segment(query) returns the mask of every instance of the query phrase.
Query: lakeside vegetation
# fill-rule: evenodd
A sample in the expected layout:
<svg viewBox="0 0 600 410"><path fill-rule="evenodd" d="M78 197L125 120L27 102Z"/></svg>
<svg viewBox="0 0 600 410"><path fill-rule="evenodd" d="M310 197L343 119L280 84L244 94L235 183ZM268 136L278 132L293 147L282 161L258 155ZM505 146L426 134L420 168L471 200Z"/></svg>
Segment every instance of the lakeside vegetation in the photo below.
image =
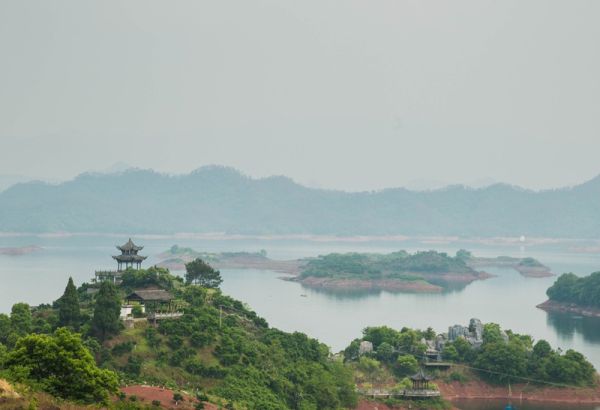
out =
<svg viewBox="0 0 600 410"><path fill-rule="evenodd" d="M429 370L430 374L440 383L460 382L465 383L474 378L493 384L528 383L534 386L572 386L587 387L596 386L598 382L595 368L581 354L573 350L563 352L558 349L553 349L547 341L541 340L534 342L530 336L502 330L498 324L488 323L483 326L482 343L474 346L467 338L459 337L453 341L446 341L441 354L443 361L452 363L448 370ZM441 338L430 328L424 331L407 328L396 330L385 326L364 328L362 338L353 340L343 353L345 363L352 368L358 386L365 389L382 388L393 392L408 388L410 381L407 377L417 372L427 361L424 357L429 345L435 344ZM365 341L372 343L373 351L361 352L360 345Z"/></svg>
<svg viewBox="0 0 600 410"><path fill-rule="evenodd" d="M206 264L198 262L190 266L186 279L172 276L166 269L154 268L126 271L119 287L104 281L96 293L90 294L91 284L84 284L77 291L70 279L63 296L51 305L44 305L33 308L24 303L14 304L11 315L0 314L0 377L27 388L48 393L61 399L84 403L102 402L116 408L145 408L146 404L109 400L116 394L119 383L149 383L194 392L204 400L210 400L230 409L327 409L350 408L357 402L350 371L339 361L333 360L327 347L302 333L288 333L269 327L266 321L247 308L240 302L222 294L218 288L220 276ZM158 321L158 328L143 320L136 322L133 328L124 329L119 314L122 299L132 288L158 285L171 291L183 308L183 317Z"/></svg>
<svg viewBox="0 0 600 410"><path fill-rule="evenodd" d="M600 308L600 272L595 272L588 276L580 277L572 273L566 273L560 276L551 287L547 290L547 294L551 301L563 303L571 303L583 307Z"/></svg>

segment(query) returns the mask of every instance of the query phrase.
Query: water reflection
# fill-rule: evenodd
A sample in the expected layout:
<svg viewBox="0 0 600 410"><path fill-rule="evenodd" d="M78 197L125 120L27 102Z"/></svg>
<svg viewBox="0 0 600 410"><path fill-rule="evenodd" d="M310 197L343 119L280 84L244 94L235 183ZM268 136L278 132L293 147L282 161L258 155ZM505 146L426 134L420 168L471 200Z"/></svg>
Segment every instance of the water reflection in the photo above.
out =
<svg viewBox="0 0 600 410"><path fill-rule="evenodd" d="M547 316L546 321L549 326L555 329L556 333L562 338L566 340L572 340L576 335L581 335L586 342L595 343L600 343L600 318L594 317L585 317L574 315L569 313L555 312L547 312Z"/></svg>
<svg viewBox="0 0 600 410"><path fill-rule="evenodd" d="M336 299L344 300L346 299L355 300L368 299L366 298L376 297L387 291L379 289L366 289L362 288L350 289L333 289L318 287L314 287L303 285L300 287L307 293L313 293L322 295Z"/></svg>
<svg viewBox="0 0 600 410"><path fill-rule="evenodd" d="M548 403L524 402L512 402L513 409L518 410L600 410L600 407L592 405L572 404L566 404L562 403L558 404ZM472 399L470 400L457 400L452 402L459 410L503 410L507 404L507 400L486 400Z"/></svg>

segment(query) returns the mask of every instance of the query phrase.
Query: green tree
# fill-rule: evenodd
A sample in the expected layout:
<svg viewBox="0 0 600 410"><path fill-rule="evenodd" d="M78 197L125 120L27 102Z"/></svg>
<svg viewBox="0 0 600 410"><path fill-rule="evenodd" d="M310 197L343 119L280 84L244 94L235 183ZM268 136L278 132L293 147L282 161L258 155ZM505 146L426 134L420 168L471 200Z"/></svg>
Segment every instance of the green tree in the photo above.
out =
<svg viewBox="0 0 600 410"><path fill-rule="evenodd" d="M393 346L386 342L382 342L377 348L376 355L378 359L379 360L386 363L390 363L392 360L394 356L394 350Z"/></svg>
<svg viewBox="0 0 600 410"><path fill-rule="evenodd" d="M414 374L418 371L418 362L414 356L410 355L403 355L398 357L394 367L394 371L399 377L408 376Z"/></svg>
<svg viewBox="0 0 600 410"><path fill-rule="evenodd" d="M520 343L511 342L506 343L502 342L496 342L484 344L475 362L475 367L481 369L483 374L490 380L502 382L508 382L514 379L515 376L519 377L526 376L528 359L527 352Z"/></svg>
<svg viewBox="0 0 600 410"><path fill-rule="evenodd" d="M504 341L502 331L499 325L495 323L484 323L483 338L483 344L494 343L498 343Z"/></svg>
<svg viewBox="0 0 600 410"><path fill-rule="evenodd" d="M185 265L186 271L185 279L187 284L194 283L209 288L218 288L222 281L222 279L219 271L214 269L210 265L199 258L198 258L190 262Z"/></svg>
<svg viewBox="0 0 600 410"><path fill-rule="evenodd" d="M534 358L538 360L543 359L551 355L552 353L552 349L550 345L547 341L542 339L543 340L540 340L534 345L533 350L533 354Z"/></svg>
<svg viewBox="0 0 600 410"><path fill-rule="evenodd" d="M184 401L184 398L182 394L178 392L175 392L173 395L173 400L177 406L180 401Z"/></svg>
<svg viewBox="0 0 600 410"><path fill-rule="evenodd" d="M118 333L121 327L120 318L120 299L117 288L110 282L104 281L101 285L95 301L94 314L92 321L92 331L99 339L104 340L110 336Z"/></svg>
<svg viewBox="0 0 600 410"><path fill-rule="evenodd" d="M29 304L24 303L17 303L12 306L10 319L12 332L20 336L30 333L32 328L32 317Z"/></svg>
<svg viewBox="0 0 600 410"><path fill-rule="evenodd" d="M465 261L467 261L471 259L473 255L472 254L470 251L463 249L461 249L456 252L456 258Z"/></svg>
<svg viewBox="0 0 600 410"><path fill-rule="evenodd" d="M80 308L78 292L70 276L63 295L58 301L59 315L59 326L69 327L74 329L78 328L80 317Z"/></svg>
<svg viewBox="0 0 600 410"><path fill-rule="evenodd" d="M581 282L579 277L572 273L565 273L560 276L550 288L546 292L549 298L561 302L578 302L581 288Z"/></svg>
<svg viewBox="0 0 600 410"><path fill-rule="evenodd" d="M65 328L60 328L52 335L30 334L18 340L14 350L9 353L5 365L9 370L13 367L25 370L28 379L38 382L42 389L55 396L90 403L107 401L109 394L116 392L118 385L118 378L114 372L98 368L91 354L85 347L79 335L72 332Z"/></svg>
<svg viewBox="0 0 600 410"><path fill-rule="evenodd" d="M458 360L459 359L459 355L457 350L454 345L450 344L449 344L445 346L442 352L442 356L444 360L453 361L453 362Z"/></svg>
<svg viewBox="0 0 600 410"><path fill-rule="evenodd" d="M0 314L0 343L3 344L7 344L8 338L9 333L10 335L11 329L11 321L9 316L5 314L1 313Z"/></svg>

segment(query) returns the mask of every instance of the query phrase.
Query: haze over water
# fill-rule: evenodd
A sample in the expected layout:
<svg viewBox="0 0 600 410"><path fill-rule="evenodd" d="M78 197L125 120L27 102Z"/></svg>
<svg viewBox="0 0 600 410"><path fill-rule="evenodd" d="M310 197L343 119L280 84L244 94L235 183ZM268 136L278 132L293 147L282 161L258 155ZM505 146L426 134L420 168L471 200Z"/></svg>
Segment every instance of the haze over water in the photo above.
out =
<svg viewBox="0 0 600 410"><path fill-rule="evenodd" d="M339 351L360 335L365 326L385 325L399 329L405 326L424 329L431 325L437 332L444 332L452 324L468 324L469 318L476 317L485 322L496 322L504 328L531 335L537 340L542 338L564 350L573 348L585 354L596 367L600 369L600 319L544 312L534 306L546 300L545 291L556 278L526 278L511 269L485 269L497 277L472 283L464 288L440 294L414 294L364 291L336 293L306 288L297 283L280 280L282 274L268 271L224 269L222 273L224 280L222 288L225 293L246 303L273 326L288 331L301 331L329 345L333 351ZM128 238L109 236L33 237L22 236L13 237L0 237L0 247L36 244L43 247L43 251L23 256L0 256L0 312L8 312L13 303L23 301L31 304L50 303L61 295L68 277L72 275L77 285L92 278L95 269L115 268L111 255L115 254L114 245L123 243ZM209 252L266 250L272 259L291 259L335 252L363 251L384 253L402 249L409 251L435 249L455 253L457 244L429 244L418 241L320 242L305 240L260 240L256 239L222 240L187 239L171 237L149 238L133 238L145 247L142 253L149 256L145 267L160 261L155 256L175 244ZM553 246L534 246L522 249L519 245L488 246L472 244L468 249L478 256L534 256L557 273L574 272L583 276L600 269L600 255L575 253Z"/></svg>

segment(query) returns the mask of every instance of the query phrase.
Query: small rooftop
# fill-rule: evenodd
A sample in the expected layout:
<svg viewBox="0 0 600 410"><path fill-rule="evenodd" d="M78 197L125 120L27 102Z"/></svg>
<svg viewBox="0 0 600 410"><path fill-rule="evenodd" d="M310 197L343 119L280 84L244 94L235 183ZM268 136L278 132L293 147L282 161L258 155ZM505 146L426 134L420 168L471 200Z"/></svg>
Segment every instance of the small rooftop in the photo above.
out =
<svg viewBox="0 0 600 410"><path fill-rule="evenodd" d="M127 300L148 301L163 301L167 302L173 300L173 295L169 292L163 289L155 288L151 288L149 289L142 289L136 290L126 297Z"/></svg>
<svg viewBox="0 0 600 410"><path fill-rule="evenodd" d="M139 251L143 249L143 246L141 246L135 245L131 239L130 237L128 241L124 245L118 246L116 248L122 251Z"/></svg>
<svg viewBox="0 0 600 410"><path fill-rule="evenodd" d="M424 369L420 369L416 374L410 377L411 380L416 381L430 381L434 379L432 377L427 375L423 370Z"/></svg>

